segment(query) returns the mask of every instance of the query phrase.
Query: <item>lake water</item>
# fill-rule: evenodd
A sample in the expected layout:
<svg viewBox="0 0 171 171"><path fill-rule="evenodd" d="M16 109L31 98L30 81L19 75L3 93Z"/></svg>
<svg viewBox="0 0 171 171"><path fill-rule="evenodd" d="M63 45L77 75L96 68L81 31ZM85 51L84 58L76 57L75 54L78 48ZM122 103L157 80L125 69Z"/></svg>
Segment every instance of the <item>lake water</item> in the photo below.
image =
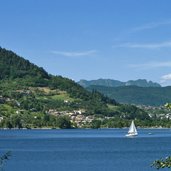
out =
<svg viewBox="0 0 171 171"><path fill-rule="evenodd" d="M171 129L138 129L139 133L139 136L135 138L126 138L127 129L99 129L95 130L87 129L74 129L72 130L0 130L0 150L1 154L7 151L11 151L12 155L5 165L5 171L155 171L156 169L150 167L150 164L156 159L162 158L171 155ZM163 169L164 171L169 169Z"/></svg>

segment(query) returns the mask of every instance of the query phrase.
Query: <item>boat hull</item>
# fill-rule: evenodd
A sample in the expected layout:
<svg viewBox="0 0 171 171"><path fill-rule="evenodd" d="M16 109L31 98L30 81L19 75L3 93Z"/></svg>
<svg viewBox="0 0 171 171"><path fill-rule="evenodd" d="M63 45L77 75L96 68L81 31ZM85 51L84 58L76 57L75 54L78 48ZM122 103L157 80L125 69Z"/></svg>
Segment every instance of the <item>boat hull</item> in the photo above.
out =
<svg viewBox="0 0 171 171"><path fill-rule="evenodd" d="M138 135L139 134L126 134L126 137L134 137Z"/></svg>

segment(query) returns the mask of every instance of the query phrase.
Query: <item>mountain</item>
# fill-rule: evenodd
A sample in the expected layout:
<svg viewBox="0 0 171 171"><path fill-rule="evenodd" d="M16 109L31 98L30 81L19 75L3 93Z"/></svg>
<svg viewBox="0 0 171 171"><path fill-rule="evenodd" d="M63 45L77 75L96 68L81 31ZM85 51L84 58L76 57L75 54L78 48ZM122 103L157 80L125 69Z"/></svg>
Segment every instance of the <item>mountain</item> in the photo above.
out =
<svg viewBox="0 0 171 171"><path fill-rule="evenodd" d="M94 117L100 117L104 119L106 117L114 117L126 119L148 119L149 117L146 112L134 106L126 105L122 105L96 91L89 92L81 86L70 79L59 76L54 76L47 73L43 68L39 67L19 56L13 52L0 47L0 119L0 127L6 127L10 128L17 127L26 127L30 128L35 127L59 127L68 128L70 121L78 126L86 125L87 121L91 123ZM128 122L122 121L124 125ZM107 126L107 121L105 123Z"/></svg>
<svg viewBox="0 0 171 171"><path fill-rule="evenodd" d="M44 87L44 88L49 89L46 91L54 90L55 88L56 92L56 96L60 93L62 97L62 93L71 98L72 98L72 101L77 101L78 105L75 105L75 108L83 107L87 109L88 109L88 104L90 106L92 106L88 103L92 103L97 100L98 105L104 107L106 102L108 101L109 103L116 104L116 102L106 97L106 98L98 92L91 93L86 90L82 87L73 81L67 78L63 78L62 76L56 76L50 75L42 68L35 65L14 53L14 52L6 50L7 49L0 48L0 88L2 89L6 89L6 91L17 91L13 94L17 94L17 92L22 92L22 89L29 89L31 92L30 87L40 89ZM3 94L5 93L1 91L2 95ZM89 107L90 111L92 107ZM67 107L69 108L68 105L67 103ZM68 100L66 99L64 98L64 100ZM20 102L20 99L16 99L19 100ZM11 98L13 98L12 95ZM55 99L54 102L55 104ZM65 104L63 107L64 108Z"/></svg>
<svg viewBox="0 0 171 171"><path fill-rule="evenodd" d="M77 83L84 87L88 87L94 85L98 86L113 87L129 86L149 87L161 87L161 85L157 83L151 82L153 81L148 81L144 79L132 80L126 82L122 82L117 80L107 79L100 79L96 80L93 80L89 81L85 80L81 80Z"/></svg>
<svg viewBox="0 0 171 171"><path fill-rule="evenodd" d="M7 50L0 47L0 79L11 78L23 78L28 76L33 77L39 77L43 78L48 79L49 77L48 73L42 68L35 65L31 63L27 60L26 60L21 57L17 55L13 52L11 51L7 51Z"/></svg>
<svg viewBox="0 0 171 171"><path fill-rule="evenodd" d="M130 80L126 82L125 81L125 86L131 86L146 87L161 87L161 85L157 83L150 81L145 80L147 79L139 79L137 80Z"/></svg>
<svg viewBox="0 0 171 171"><path fill-rule="evenodd" d="M166 104L167 102L171 102L171 86L165 87L144 87L132 86L114 87L95 86L91 86L86 89L91 90L89 91L96 90L109 97L109 98L113 98L120 103L132 104L141 105L160 106Z"/></svg>
<svg viewBox="0 0 171 171"><path fill-rule="evenodd" d="M90 81L85 80L81 80L77 83L84 87L88 87L92 85L102 86L111 87L115 87L124 86L125 84L123 82L115 80L109 79L100 79L96 80L92 80Z"/></svg>

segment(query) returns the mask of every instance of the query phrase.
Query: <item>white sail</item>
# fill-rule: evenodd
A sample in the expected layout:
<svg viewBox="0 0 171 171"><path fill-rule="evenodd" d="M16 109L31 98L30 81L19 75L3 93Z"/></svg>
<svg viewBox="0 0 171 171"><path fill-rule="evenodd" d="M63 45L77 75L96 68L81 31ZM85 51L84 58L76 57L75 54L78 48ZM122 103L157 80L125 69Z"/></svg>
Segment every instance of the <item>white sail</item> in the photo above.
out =
<svg viewBox="0 0 171 171"><path fill-rule="evenodd" d="M134 123L134 121L132 121L132 122L127 135L125 136L134 136L138 135L138 133Z"/></svg>

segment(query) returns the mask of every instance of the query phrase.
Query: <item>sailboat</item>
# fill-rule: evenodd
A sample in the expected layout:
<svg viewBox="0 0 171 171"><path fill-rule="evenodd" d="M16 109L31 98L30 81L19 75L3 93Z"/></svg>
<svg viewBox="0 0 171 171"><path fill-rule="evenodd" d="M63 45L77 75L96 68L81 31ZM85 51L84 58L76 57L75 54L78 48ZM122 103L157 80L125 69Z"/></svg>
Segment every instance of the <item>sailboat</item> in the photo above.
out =
<svg viewBox="0 0 171 171"><path fill-rule="evenodd" d="M138 133L133 120L132 120L128 133L129 134L126 134L127 137L131 137L139 135L138 134Z"/></svg>

